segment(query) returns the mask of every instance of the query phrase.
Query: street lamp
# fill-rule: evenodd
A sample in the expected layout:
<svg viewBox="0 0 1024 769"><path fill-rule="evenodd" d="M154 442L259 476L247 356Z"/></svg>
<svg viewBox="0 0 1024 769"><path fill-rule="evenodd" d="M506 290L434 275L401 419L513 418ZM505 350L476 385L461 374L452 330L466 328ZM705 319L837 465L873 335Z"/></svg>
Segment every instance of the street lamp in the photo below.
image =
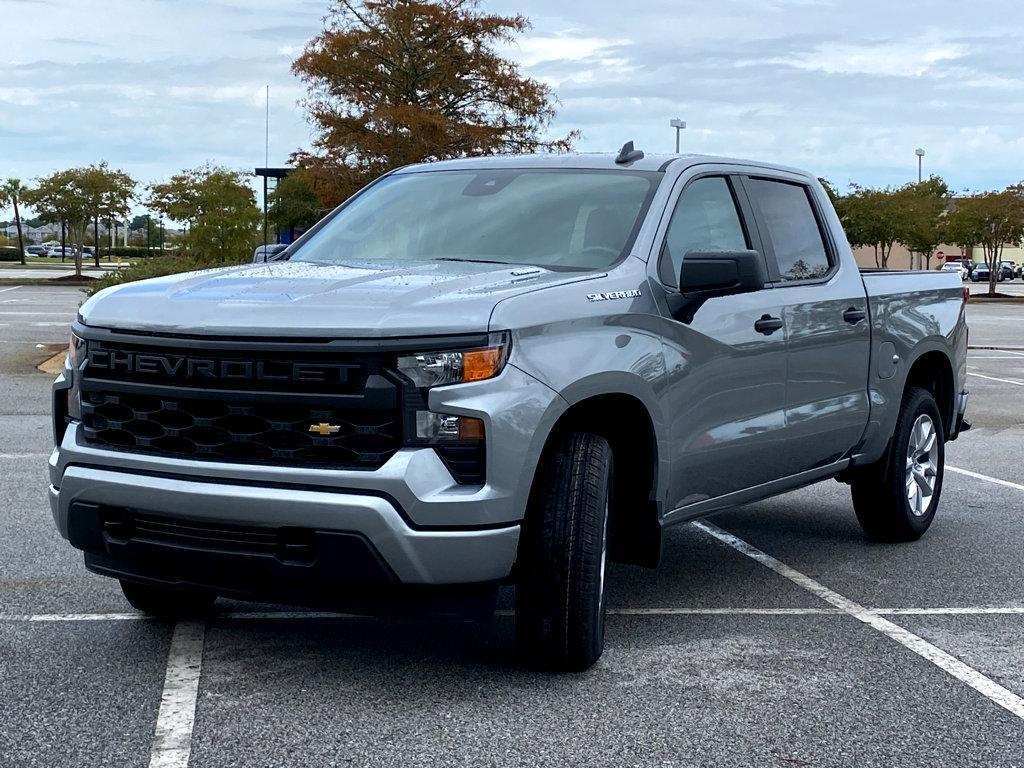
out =
<svg viewBox="0 0 1024 769"><path fill-rule="evenodd" d="M681 130L686 128L686 121L676 118L670 120L670 126L676 129L675 148L676 155L680 152L680 134Z"/></svg>
<svg viewBox="0 0 1024 769"><path fill-rule="evenodd" d="M915 153L918 159L919 170L918 179L919 184L922 180L922 160L926 152L921 148L916 148Z"/></svg>

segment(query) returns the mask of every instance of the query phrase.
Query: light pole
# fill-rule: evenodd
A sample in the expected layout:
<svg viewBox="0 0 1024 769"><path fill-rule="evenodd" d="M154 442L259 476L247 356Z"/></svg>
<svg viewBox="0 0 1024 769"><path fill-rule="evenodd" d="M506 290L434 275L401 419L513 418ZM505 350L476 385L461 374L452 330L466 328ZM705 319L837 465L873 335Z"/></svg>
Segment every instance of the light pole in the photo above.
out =
<svg viewBox="0 0 1024 769"><path fill-rule="evenodd" d="M680 151L680 140L681 130L686 128L686 121L676 118L670 120L670 126L674 128L676 132L675 143L675 152L677 155Z"/></svg>
<svg viewBox="0 0 1024 769"><path fill-rule="evenodd" d="M922 180L922 160L926 152L921 148L916 148L915 153L918 159L919 172L918 175L918 182L920 183Z"/></svg>

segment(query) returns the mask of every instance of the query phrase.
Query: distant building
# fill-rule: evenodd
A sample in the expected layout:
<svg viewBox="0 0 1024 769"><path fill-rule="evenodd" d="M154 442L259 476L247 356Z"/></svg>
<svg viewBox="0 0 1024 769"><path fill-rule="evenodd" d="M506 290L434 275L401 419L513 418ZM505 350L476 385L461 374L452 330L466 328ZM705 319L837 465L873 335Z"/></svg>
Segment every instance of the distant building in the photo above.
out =
<svg viewBox="0 0 1024 769"><path fill-rule="evenodd" d="M959 246L943 244L936 249L936 254L941 251L944 256L943 260L933 256L930 265L931 269L937 269L946 261L951 261L969 258L977 263L981 263L985 260L983 247L975 247L970 254L965 254ZM912 255L902 244L895 244L891 252L888 262L888 269L905 270L919 268L918 258L916 254ZM859 267L876 268L874 247L854 247L853 252ZM1008 247L1003 248L1002 259L1020 264L1024 261L1024 247ZM923 263L919 266L924 267Z"/></svg>

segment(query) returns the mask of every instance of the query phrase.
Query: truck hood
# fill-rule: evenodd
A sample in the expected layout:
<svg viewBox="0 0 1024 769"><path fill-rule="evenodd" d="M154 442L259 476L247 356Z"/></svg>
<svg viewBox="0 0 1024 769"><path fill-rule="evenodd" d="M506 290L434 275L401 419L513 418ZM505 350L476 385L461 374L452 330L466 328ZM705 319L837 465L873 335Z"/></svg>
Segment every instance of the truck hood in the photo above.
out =
<svg viewBox="0 0 1024 769"><path fill-rule="evenodd" d="M487 329L494 306L504 298L543 288L596 278L603 273L557 272L535 267L459 262L329 265L295 262L277 262L174 275L121 285L99 292L82 306L79 319L88 326L126 330L203 335L384 337L482 332Z"/></svg>

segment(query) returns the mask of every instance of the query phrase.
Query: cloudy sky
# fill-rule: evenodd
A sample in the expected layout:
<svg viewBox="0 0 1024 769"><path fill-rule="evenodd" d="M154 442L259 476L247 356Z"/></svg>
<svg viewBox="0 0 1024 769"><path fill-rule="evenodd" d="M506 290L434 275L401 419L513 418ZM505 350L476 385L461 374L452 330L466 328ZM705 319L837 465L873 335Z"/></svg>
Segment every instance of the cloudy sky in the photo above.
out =
<svg viewBox="0 0 1024 769"><path fill-rule="evenodd" d="M685 118L684 150L762 158L804 167L839 183L900 184L916 176L915 147L926 148L925 171L942 174L955 190L996 188L1024 179L1024 3L1015 0L645 0L632 10L620 0L484 0L485 8L530 16L534 27L508 54L522 63L525 72L550 84L562 102L553 135L581 129L580 151L613 150L629 138L646 151L672 151L675 136L669 118ZM0 53L0 176L36 177L60 168L105 160L147 183L207 160L245 170L264 163L264 87L270 84L270 165L284 164L290 151L308 144L309 130L297 102L303 92L288 67L305 42L321 28L326 0L2 0L4 33Z"/></svg>

